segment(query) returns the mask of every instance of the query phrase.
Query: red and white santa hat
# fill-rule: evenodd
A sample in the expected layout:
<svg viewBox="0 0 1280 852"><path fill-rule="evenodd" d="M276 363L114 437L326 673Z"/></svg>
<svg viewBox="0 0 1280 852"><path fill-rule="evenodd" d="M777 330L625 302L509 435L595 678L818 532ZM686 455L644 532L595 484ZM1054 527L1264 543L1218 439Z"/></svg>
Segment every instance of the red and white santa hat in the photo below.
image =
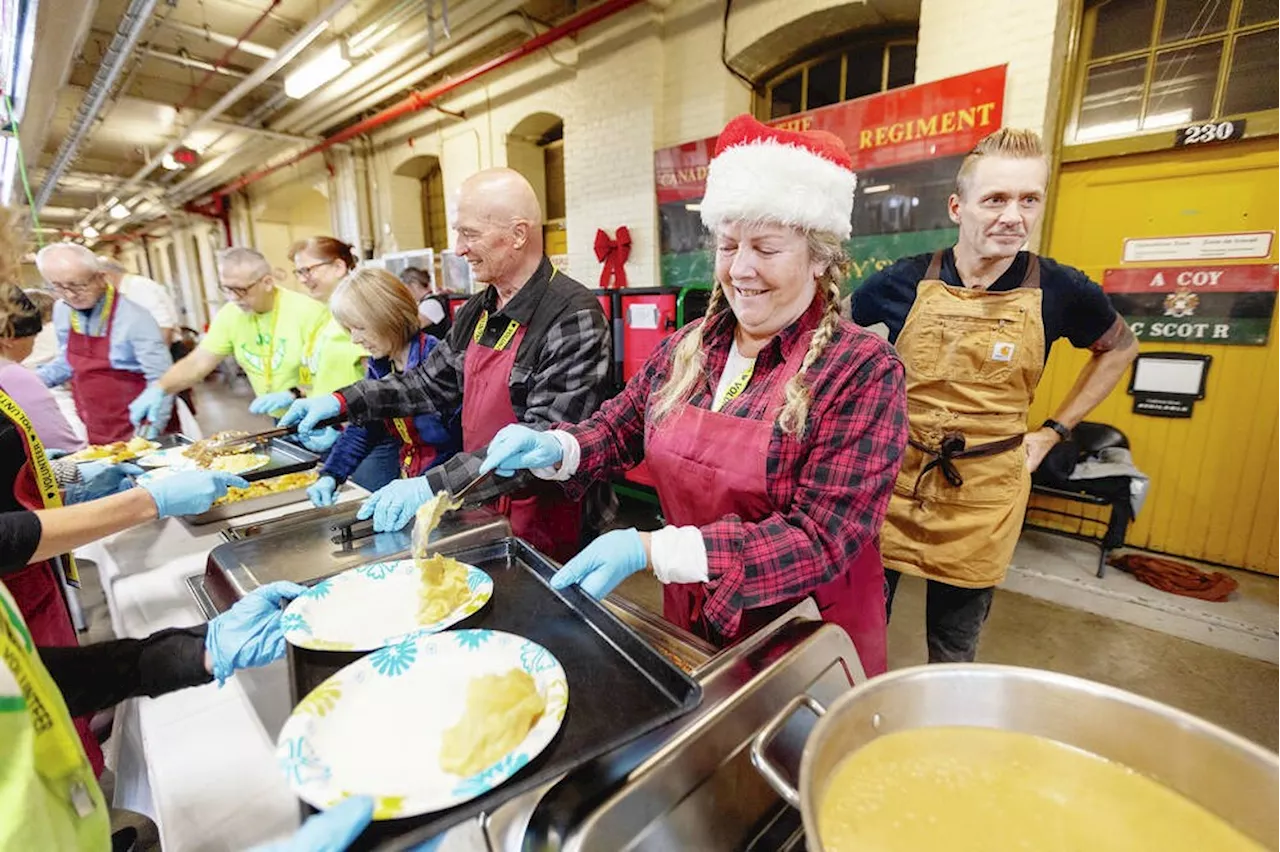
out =
<svg viewBox="0 0 1280 852"><path fill-rule="evenodd" d="M742 220L779 222L805 230L832 233L843 239L849 238L856 177L850 156L839 137L824 131L797 132L771 128L747 114L733 118L718 137L715 154L709 166L701 209L702 222L713 232L723 223Z"/></svg>

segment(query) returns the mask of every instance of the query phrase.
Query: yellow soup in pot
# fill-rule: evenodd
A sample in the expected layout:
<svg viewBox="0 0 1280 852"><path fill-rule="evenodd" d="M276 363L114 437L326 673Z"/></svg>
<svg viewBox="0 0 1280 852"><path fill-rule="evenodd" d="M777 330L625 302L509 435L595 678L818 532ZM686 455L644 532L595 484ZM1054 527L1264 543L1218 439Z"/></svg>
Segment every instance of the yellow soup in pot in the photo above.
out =
<svg viewBox="0 0 1280 852"><path fill-rule="evenodd" d="M818 829L825 852L881 852L1031 850L1038 852L1158 850L1162 852L1254 852L1263 848L1200 806L1128 768L1051 740L1028 734L971 727L937 727L898 732L874 740L839 763L818 807Z"/></svg>

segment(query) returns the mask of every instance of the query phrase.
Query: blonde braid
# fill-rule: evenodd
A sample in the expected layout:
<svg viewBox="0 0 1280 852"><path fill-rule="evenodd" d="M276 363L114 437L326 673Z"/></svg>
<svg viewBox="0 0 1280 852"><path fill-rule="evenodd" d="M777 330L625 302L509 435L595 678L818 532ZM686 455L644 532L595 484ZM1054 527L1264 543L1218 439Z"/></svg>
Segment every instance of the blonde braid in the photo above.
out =
<svg viewBox="0 0 1280 852"><path fill-rule="evenodd" d="M810 389L804 378L808 370L821 355L834 336L840 319L841 282L847 278L848 259L838 239L831 235L816 233L809 233L810 256L826 264L825 270L818 278L818 292L824 303L823 316L814 332L799 371L785 385L786 401L778 417L778 423L783 432L799 439L804 437L811 396Z"/></svg>
<svg viewBox="0 0 1280 852"><path fill-rule="evenodd" d="M664 418L679 404L688 400L698 379L705 372L705 353L703 347L703 337L707 324L721 307L724 300L721 284L714 283L702 323L697 333L687 334L677 346L672 357L672 365L668 378L656 395L652 416L656 422Z"/></svg>

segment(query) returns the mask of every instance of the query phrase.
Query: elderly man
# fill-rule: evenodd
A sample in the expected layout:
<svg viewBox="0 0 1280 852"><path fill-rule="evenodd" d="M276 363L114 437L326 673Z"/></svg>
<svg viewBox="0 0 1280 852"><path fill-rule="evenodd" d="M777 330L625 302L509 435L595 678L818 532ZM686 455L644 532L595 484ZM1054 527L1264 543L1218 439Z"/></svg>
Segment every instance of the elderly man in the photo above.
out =
<svg viewBox="0 0 1280 852"><path fill-rule="evenodd" d="M156 321L166 345L171 345L177 334L180 324L176 303L166 287L147 277L129 272L124 266L112 259L98 256L99 268L120 294L146 309Z"/></svg>
<svg viewBox="0 0 1280 852"><path fill-rule="evenodd" d="M173 366L171 356L153 317L142 307L121 295L99 268L96 256L79 244L63 243L44 247L37 255L37 266L43 278L62 299L54 308L54 322L60 351L58 357L36 369L39 376L49 388L70 381L77 412L84 423L91 443L104 444L128 439L136 433L128 412L129 402ZM150 436L170 426L173 405L170 399L156 408L144 430Z"/></svg>
<svg viewBox="0 0 1280 852"><path fill-rule="evenodd" d="M1030 476L1051 448L1111 392L1137 354L1138 342L1098 285L1080 271L1023 249L1043 214L1049 170L1040 138L1034 132L1005 128L984 139L962 162L949 203L950 218L960 226L955 247L904 259L868 279L853 295L852 316L863 327L884 323L906 366L910 441L880 537L891 603L901 571L927 578L926 624L929 662L972 661L996 585L1003 580L1017 542L1030 490ZM1051 419L1029 429L1027 413L1052 343L1062 337L1093 354Z"/></svg>
<svg viewBox="0 0 1280 852"><path fill-rule="evenodd" d="M412 519L416 509L441 488L455 492L477 475L485 447L501 427L518 422L543 428L557 422L577 422L594 412L605 396L610 334L601 308L587 289L554 268L543 253L540 207L531 186L517 171L493 168L470 177L460 189L455 224L457 253L471 264L477 280L489 283L460 310L448 335L415 370L360 382L333 394L295 402L280 421L282 426L299 423L303 435L319 421L346 411L354 423L429 413L447 417L461 406L464 451L421 477L395 481L378 491L362 507L358 517L374 517L376 530L400 529ZM567 500L558 486L522 476L488 485L478 497L496 498L496 508L510 518L514 532L544 552L564 559L578 549L582 521L580 505Z"/></svg>
<svg viewBox="0 0 1280 852"><path fill-rule="evenodd" d="M329 321L327 306L296 292L278 286L271 264L255 249L232 247L218 253L219 289L231 300L219 309L199 346L171 368L129 406L135 424L152 418L172 395L188 389L208 376L227 355L233 356L247 376L256 396L279 391L292 391L296 394L305 348L317 331Z"/></svg>

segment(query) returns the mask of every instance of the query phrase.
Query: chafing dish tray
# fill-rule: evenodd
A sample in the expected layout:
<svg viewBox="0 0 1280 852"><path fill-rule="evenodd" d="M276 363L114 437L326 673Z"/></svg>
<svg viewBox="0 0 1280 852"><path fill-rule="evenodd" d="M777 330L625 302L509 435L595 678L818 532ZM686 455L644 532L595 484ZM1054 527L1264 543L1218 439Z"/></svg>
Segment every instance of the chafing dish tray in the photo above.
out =
<svg viewBox="0 0 1280 852"><path fill-rule="evenodd" d="M390 840L393 849L407 848L454 825L482 814L521 794L541 786L693 710L701 699L701 688L696 681L643 640L598 601L576 587L558 593L547 584L557 566L520 539L509 537L498 543L451 552L454 557L485 570L493 579L495 588L490 603L458 626L504 630L537 641L554 654L564 668L569 685L569 704L561 729L551 744L512 779L485 794L457 806L420 817L374 823L350 849L367 850ZM289 655L292 698L295 703L337 670L363 655L356 653L321 652L290 647Z"/></svg>
<svg viewBox="0 0 1280 852"><path fill-rule="evenodd" d="M243 596L268 583L281 579L308 584L361 564L407 556L411 545L410 529L391 533L372 533L371 522L355 520L359 504L350 502L330 507L306 510L268 521L229 527L222 535L229 540L210 551L204 575L188 579L188 585L207 616L223 612ZM438 551L447 552L500 540L511 534L510 524L503 516L484 508L458 510L446 515L431 537L431 546Z"/></svg>

